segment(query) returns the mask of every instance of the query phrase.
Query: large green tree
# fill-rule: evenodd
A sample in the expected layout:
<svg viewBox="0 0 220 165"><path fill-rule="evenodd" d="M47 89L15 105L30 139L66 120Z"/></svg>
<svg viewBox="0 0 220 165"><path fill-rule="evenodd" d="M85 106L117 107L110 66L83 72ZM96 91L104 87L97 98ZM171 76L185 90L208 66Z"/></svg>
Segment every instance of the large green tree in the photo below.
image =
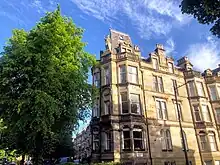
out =
<svg viewBox="0 0 220 165"><path fill-rule="evenodd" d="M207 24L212 24L212 28L210 30L213 34L220 38L220 1L218 0L182 0L180 7L181 7L182 13L184 13L192 15L200 22L198 23Z"/></svg>
<svg viewBox="0 0 220 165"><path fill-rule="evenodd" d="M59 6L54 12L47 13L34 28L29 31L19 30L14 30L12 35L4 49L0 62L0 115L6 127L2 140L9 149L15 149L22 154L28 154L33 157L34 164L41 164L42 156L53 151L55 145L59 140L64 130L72 130L77 123L79 119L83 119L86 114L87 110L91 108L91 87L87 82L90 68L95 62L95 57L84 51L85 44L82 40L83 30L75 25L72 20L61 15Z"/></svg>

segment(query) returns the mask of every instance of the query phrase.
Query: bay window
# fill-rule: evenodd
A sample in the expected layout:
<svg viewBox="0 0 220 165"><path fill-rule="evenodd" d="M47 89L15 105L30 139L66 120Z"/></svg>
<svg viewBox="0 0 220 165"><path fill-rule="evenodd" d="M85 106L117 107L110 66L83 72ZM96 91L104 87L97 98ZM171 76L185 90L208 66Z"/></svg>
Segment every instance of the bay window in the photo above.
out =
<svg viewBox="0 0 220 165"><path fill-rule="evenodd" d="M137 67L129 66L128 67L128 78L129 82L137 84L138 82L138 76Z"/></svg>
<svg viewBox="0 0 220 165"><path fill-rule="evenodd" d="M121 101L122 113L129 113L128 99L127 92L125 92L121 93L121 94L120 98L121 96Z"/></svg>
<svg viewBox="0 0 220 165"><path fill-rule="evenodd" d="M130 98L131 104L131 113L141 114L140 113L140 96L137 94L130 94L130 96L131 100Z"/></svg>
<svg viewBox="0 0 220 165"><path fill-rule="evenodd" d="M196 83L197 85L198 95L201 96L205 96L204 90L202 82L198 82Z"/></svg>
<svg viewBox="0 0 220 165"><path fill-rule="evenodd" d="M126 81L126 66L125 65L121 65L119 68L120 72L120 83L125 83Z"/></svg>
<svg viewBox="0 0 220 165"><path fill-rule="evenodd" d="M123 130L123 149L126 150L131 150L131 141L130 134L130 130L131 129L127 128Z"/></svg>
<svg viewBox="0 0 220 165"><path fill-rule="evenodd" d="M220 124L220 108L216 108L215 111L216 111L216 115L217 123Z"/></svg>
<svg viewBox="0 0 220 165"><path fill-rule="evenodd" d="M194 114L195 120L196 121L202 121L201 115L199 107L199 105L193 105Z"/></svg>
<svg viewBox="0 0 220 165"><path fill-rule="evenodd" d="M217 100L217 94L216 87L214 86L210 86L209 89L212 102L213 101Z"/></svg>
<svg viewBox="0 0 220 165"><path fill-rule="evenodd" d="M193 81L189 81L187 87L188 85L189 93L189 94L191 97L196 96L195 90L195 86Z"/></svg>
<svg viewBox="0 0 220 165"><path fill-rule="evenodd" d="M210 147L211 151L217 151L217 147L216 143L215 134L214 132L211 132L208 134L209 138Z"/></svg>
<svg viewBox="0 0 220 165"><path fill-rule="evenodd" d="M205 132L200 132L199 134L200 140L201 150L203 151L207 150L207 138Z"/></svg>
<svg viewBox="0 0 220 165"><path fill-rule="evenodd" d="M207 122L211 122L211 117L209 111L209 109L207 105L202 105L202 108L203 120Z"/></svg>
<svg viewBox="0 0 220 165"><path fill-rule="evenodd" d="M181 104L180 103L174 103L174 106L175 106L175 112L176 112L176 119L179 120L179 117L180 117L180 120L183 121L183 116L182 116L182 109L181 109ZM177 109L177 106L178 106L178 109ZM178 114L179 111L179 114ZM178 116L179 115L179 116Z"/></svg>
<svg viewBox="0 0 220 165"><path fill-rule="evenodd" d="M105 67L104 70L104 75L105 85L111 84L110 83L110 72L109 67Z"/></svg>

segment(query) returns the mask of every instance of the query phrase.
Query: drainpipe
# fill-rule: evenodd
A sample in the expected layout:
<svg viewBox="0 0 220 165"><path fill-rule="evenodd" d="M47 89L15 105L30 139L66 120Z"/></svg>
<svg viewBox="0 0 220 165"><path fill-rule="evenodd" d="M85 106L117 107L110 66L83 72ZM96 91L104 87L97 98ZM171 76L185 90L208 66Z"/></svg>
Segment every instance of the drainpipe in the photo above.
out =
<svg viewBox="0 0 220 165"><path fill-rule="evenodd" d="M145 97L144 86L144 85L143 70L142 72L141 70L142 76L142 87L143 93L144 103L146 118L145 120L146 122L147 135L148 141L147 139L148 144L149 156L150 161L150 165L154 164L152 162L151 148L150 141L149 131L148 122L147 114L146 103Z"/></svg>

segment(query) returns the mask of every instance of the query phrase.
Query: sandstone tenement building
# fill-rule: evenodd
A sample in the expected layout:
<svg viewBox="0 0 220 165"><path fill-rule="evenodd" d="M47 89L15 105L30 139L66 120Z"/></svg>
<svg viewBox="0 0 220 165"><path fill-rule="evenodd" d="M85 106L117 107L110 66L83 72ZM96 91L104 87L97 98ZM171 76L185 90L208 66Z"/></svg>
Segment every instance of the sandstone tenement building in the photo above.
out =
<svg viewBox="0 0 220 165"><path fill-rule="evenodd" d="M110 34L105 38L106 49L100 52L100 58L97 65L92 69L93 83L99 90L99 94L94 104L91 122L89 126L90 134L89 151L83 155L79 152L78 158L84 160L93 162L112 161L127 164L177 165L186 164L183 149L183 143L185 143L190 165L220 165L220 66L214 70L208 69L202 73L194 70L193 66L187 57L182 58L175 63L173 58L167 56L162 44L157 44L155 51L149 54L149 58L142 58L138 46L133 45L129 35L114 30L110 30ZM181 138L179 121L182 125L184 138ZM174 89L177 89L177 99L175 98Z"/></svg>

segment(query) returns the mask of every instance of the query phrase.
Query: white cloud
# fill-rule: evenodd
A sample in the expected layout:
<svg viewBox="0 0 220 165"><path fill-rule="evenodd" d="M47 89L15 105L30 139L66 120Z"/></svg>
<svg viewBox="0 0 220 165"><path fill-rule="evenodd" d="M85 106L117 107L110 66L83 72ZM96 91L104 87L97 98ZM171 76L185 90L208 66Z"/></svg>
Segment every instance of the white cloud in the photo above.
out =
<svg viewBox="0 0 220 165"><path fill-rule="evenodd" d="M93 16L102 21L110 24L119 22L123 22L123 24L127 24L126 20L122 20L122 15L126 16L131 23L136 28L139 35L143 38L148 39L155 36L165 35L170 32L173 26L177 26L182 25L188 22L190 18L184 15L182 15L179 7L180 1L178 0L163 0L165 1L157 0L119 0L121 1L115 0L70 0L74 3L85 13Z"/></svg>
<svg viewBox="0 0 220 165"><path fill-rule="evenodd" d="M220 53L219 46L220 48L220 43L216 38L215 40L212 36L208 36L206 39L207 41L203 43L197 43L189 46L188 50L186 51L185 55L189 57L190 60L194 66L194 68L199 70L202 71L209 68L212 69L216 68L218 64L220 61Z"/></svg>
<svg viewBox="0 0 220 165"><path fill-rule="evenodd" d="M172 38L169 38L166 42L165 47L166 53L167 55L171 55L175 53L174 49L175 51L175 44Z"/></svg>

